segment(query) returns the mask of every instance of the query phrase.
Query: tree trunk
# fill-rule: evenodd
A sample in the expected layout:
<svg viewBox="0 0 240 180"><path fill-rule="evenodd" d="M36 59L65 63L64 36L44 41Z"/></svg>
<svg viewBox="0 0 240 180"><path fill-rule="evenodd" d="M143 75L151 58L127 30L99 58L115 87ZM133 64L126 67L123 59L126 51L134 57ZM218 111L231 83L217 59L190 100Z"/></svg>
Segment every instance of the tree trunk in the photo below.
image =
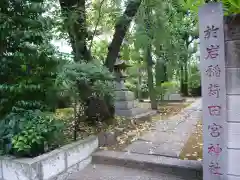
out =
<svg viewBox="0 0 240 180"><path fill-rule="evenodd" d="M167 68L166 64L162 61L160 61L158 60L155 67L156 76L155 74L156 80L156 84L159 85L162 83L167 81L168 80L167 77Z"/></svg>
<svg viewBox="0 0 240 180"><path fill-rule="evenodd" d="M74 55L75 59L75 61L90 61L91 59L91 54L88 49L87 46L86 40L88 35L86 21L86 15L85 0L59 0L63 17L64 17L64 22L67 27L68 32L70 40Z"/></svg>
<svg viewBox="0 0 240 180"><path fill-rule="evenodd" d="M152 12L147 1L144 2L147 4L144 4L145 8L145 17L144 21L146 29L146 33L148 37L148 41L146 44L146 58L147 66L148 80L148 84L149 94L151 102L151 107L153 110L157 110L158 109L158 105L156 99L156 95L154 86L153 73L152 69L154 64L152 58L152 43L153 37L151 33L151 29L153 28L151 22L151 12Z"/></svg>
<svg viewBox="0 0 240 180"><path fill-rule="evenodd" d="M180 84L181 94L184 96L188 96L188 72L187 63L185 59L184 61L180 66Z"/></svg>
<svg viewBox="0 0 240 180"><path fill-rule="evenodd" d="M181 92L184 96L188 96L189 95L188 90L188 61L190 57L189 58L189 54L185 54L184 56L183 54L183 62L181 69ZM196 36L192 37L192 38L189 42L189 39L190 35L186 33L183 38L186 43L187 52L188 50L190 45L194 40L195 39L199 37Z"/></svg>
<svg viewBox="0 0 240 180"><path fill-rule="evenodd" d="M165 62L163 65L164 78L164 82L168 81L168 79L167 66Z"/></svg>
<svg viewBox="0 0 240 180"><path fill-rule="evenodd" d="M188 66L187 63L188 65L187 61L187 59L184 63L184 95L187 96L188 96Z"/></svg>
<svg viewBox="0 0 240 180"><path fill-rule="evenodd" d="M109 47L109 48L106 60L105 61L105 65L112 73L114 66L114 64L118 55L124 38L128 29L133 18L136 14L141 4L142 0L130 0L123 14L118 21L115 26L115 33L114 33L112 41Z"/></svg>
<svg viewBox="0 0 240 180"><path fill-rule="evenodd" d="M180 65L180 90L182 95L184 95L184 70L182 62Z"/></svg>
<svg viewBox="0 0 240 180"><path fill-rule="evenodd" d="M139 70L138 83L137 91L137 95L140 102L142 99L141 84L142 86L142 71L140 67Z"/></svg>
<svg viewBox="0 0 240 180"><path fill-rule="evenodd" d="M151 48L151 43L147 48L146 56L147 64L148 81L149 94L151 102L151 107L153 110L157 110L158 109L158 105L156 99L156 95L154 87L153 75L152 68L153 68L152 65L153 65L151 51L152 53Z"/></svg>

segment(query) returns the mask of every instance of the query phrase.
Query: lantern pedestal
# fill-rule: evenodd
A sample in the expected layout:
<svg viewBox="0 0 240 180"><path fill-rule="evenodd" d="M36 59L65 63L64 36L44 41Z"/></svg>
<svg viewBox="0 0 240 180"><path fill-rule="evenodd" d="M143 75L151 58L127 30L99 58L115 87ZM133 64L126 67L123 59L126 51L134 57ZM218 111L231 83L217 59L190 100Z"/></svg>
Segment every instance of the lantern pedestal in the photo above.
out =
<svg viewBox="0 0 240 180"><path fill-rule="evenodd" d="M133 117L139 114L148 112L150 110L148 109L139 108L138 105L137 107L138 103L136 99L135 101L134 93L130 91L126 90L116 90L115 93L116 97L115 108L115 114L118 116L129 117Z"/></svg>
<svg viewBox="0 0 240 180"><path fill-rule="evenodd" d="M134 93L130 91L125 87L124 83L125 79L127 76L123 72L129 65L126 64L125 61L124 61L117 59L116 63L115 64L115 70L116 78L115 89L116 87L115 94L116 99L115 102L115 115L124 117L129 118L131 118L139 116L148 116L154 112L148 109L139 108L138 106L138 102L139 101L135 100Z"/></svg>

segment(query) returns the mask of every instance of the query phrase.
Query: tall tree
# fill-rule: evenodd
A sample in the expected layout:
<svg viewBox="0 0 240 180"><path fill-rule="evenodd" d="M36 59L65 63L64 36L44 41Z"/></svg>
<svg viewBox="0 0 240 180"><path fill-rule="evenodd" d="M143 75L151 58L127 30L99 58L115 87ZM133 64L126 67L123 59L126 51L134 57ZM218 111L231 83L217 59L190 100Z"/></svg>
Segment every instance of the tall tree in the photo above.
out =
<svg viewBox="0 0 240 180"><path fill-rule="evenodd" d="M158 108L157 102L156 99L156 95L154 86L153 71L153 65L152 52L152 48L153 36L152 31L153 27L152 26L153 22L151 22L151 20L152 10L150 5L149 0L145 0L145 16L144 21L146 30L146 34L148 38L147 45L145 50L147 66L148 78L148 84L149 92L151 103L151 108L155 110L159 109Z"/></svg>
<svg viewBox="0 0 240 180"><path fill-rule="evenodd" d="M65 28L67 28L68 33L73 51L75 57L75 61L90 61L91 59L91 54L87 46L87 42L88 34L86 20L86 0L59 0L62 12L62 15L64 19Z"/></svg>
<svg viewBox="0 0 240 180"><path fill-rule="evenodd" d="M34 2L26 0L19 1L11 0L0 0L0 11L1 15L0 20L0 64L1 68L0 77L0 118L12 112L17 112L23 110L32 110L36 109L45 111L54 108L51 104L53 102L51 98L53 94L49 93L54 90L54 82L56 73L56 69L58 62L54 55L56 53L54 49L50 44L51 36L50 32L52 27L48 25L51 24L50 18L42 15L45 13L44 0L39 0Z"/></svg>
<svg viewBox="0 0 240 180"><path fill-rule="evenodd" d="M112 41L109 47L107 57L105 62L106 68L107 66L110 71L113 71L114 65L124 38L127 32L129 27L132 20L136 14L141 4L142 0L133 0L129 1L125 10L122 16L120 17L115 26L115 30Z"/></svg>
<svg viewBox="0 0 240 180"><path fill-rule="evenodd" d="M98 27L101 23L101 19L104 15L104 11L101 11L103 5L109 4L116 5L117 3L119 7L121 3L116 2L114 3L110 0L102 0L98 2L92 2L93 6L96 6L96 4L99 4L98 9L98 17L96 23L93 28L88 27L86 21L88 19L86 12L86 8L87 0L59 0L60 2L63 18L64 16L64 22L67 28L70 40L72 46L76 61L82 60L82 59L87 61L91 60L91 56L92 40L94 35L99 34L99 29ZM121 16L117 19L115 26L115 31L113 35L112 41L109 46L107 56L105 60L105 66L111 71L113 71L113 67L120 50L123 40L129 28L131 22L137 12L142 0L132 0L127 3L125 10ZM90 43L90 47L87 46L87 41L90 37L91 42ZM120 8L113 6L113 7L113 11ZM102 32L103 34L107 32Z"/></svg>
<svg viewBox="0 0 240 180"><path fill-rule="evenodd" d="M192 16L189 14L185 12L184 15L183 27L180 34L181 38L183 41L185 49L186 49L184 54L183 52L181 55L181 58L182 62L180 63L181 69L181 91L183 95L188 96L188 68L189 60L193 52L189 51L190 46L193 42L194 40L198 38L198 34L196 26L196 19Z"/></svg>
<svg viewBox="0 0 240 180"><path fill-rule="evenodd" d="M134 37L136 38L135 45L136 50L143 51L145 56L144 57L147 72L148 76L147 82L149 95L151 100L151 105L153 109L157 109L157 103L156 98L154 74L153 70L156 59L158 59L161 55L160 50L161 52L161 46L165 43L166 39L164 36L166 35L164 29L165 25L164 6L164 2L156 0L144 0L140 8L136 21L135 33Z"/></svg>

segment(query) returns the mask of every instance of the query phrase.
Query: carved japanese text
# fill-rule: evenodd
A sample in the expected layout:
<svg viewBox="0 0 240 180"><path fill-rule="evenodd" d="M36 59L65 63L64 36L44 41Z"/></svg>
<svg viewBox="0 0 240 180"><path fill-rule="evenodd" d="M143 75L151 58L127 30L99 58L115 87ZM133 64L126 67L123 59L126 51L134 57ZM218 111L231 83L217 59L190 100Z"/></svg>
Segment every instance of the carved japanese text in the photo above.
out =
<svg viewBox="0 0 240 180"><path fill-rule="evenodd" d="M220 28L218 28L213 25L211 26L207 26L206 30L204 32L204 37L205 39L209 39L210 37L217 38L218 36L217 37L218 34L217 33L219 29Z"/></svg>
<svg viewBox="0 0 240 180"><path fill-rule="evenodd" d="M208 130L209 130L211 136L214 137L219 137L221 134L222 126L220 125L215 124L217 123L213 123L213 124L208 126Z"/></svg>

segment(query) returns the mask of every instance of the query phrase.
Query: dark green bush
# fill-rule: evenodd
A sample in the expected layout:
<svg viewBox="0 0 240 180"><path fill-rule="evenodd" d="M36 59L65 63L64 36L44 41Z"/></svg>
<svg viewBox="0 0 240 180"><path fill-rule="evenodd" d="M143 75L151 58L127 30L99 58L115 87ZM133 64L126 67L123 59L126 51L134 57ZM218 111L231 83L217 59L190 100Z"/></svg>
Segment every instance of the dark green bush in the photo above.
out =
<svg viewBox="0 0 240 180"><path fill-rule="evenodd" d="M44 15L46 8L45 9L46 2L43 0L32 1L26 0L14 1L4 0L0 0L0 40L1 44L0 57L0 142L0 150L4 153L13 153L20 156L34 156L43 153L46 149L45 143L52 147L49 137L54 137L54 134L59 128L55 121L51 120L50 116L46 116L43 112L54 112L56 105L56 94L55 81L59 60L56 56L58 53L50 43L51 39L52 22L50 18Z"/></svg>
<svg viewBox="0 0 240 180"><path fill-rule="evenodd" d="M200 72L197 66L196 65L192 65L190 70L189 77L188 85L189 87L189 91L190 95L195 96L201 96L201 77Z"/></svg>
<svg viewBox="0 0 240 180"><path fill-rule="evenodd" d="M113 74L109 72L107 68L106 68L100 64L94 62L88 63L68 63L64 66L62 71L58 75L56 83L64 95L70 96L73 103L76 110L75 118L76 122L73 124L78 124L79 120L83 120L83 119L91 124L96 124L97 122L106 120L113 117L114 113L114 78Z"/></svg>
<svg viewBox="0 0 240 180"><path fill-rule="evenodd" d="M166 95L168 92L169 94L173 93L177 93L177 92L179 88L178 84L175 82L171 81L167 81L167 82L162 83L156 86L155 90L156 90L157 99L162 100L163 100L165 94Z"/></svg>
<svg viewBox="0 0 240 180"><path fill-rule="evenodd" d="M56 148L62 143L62 132L64 125L60 119L56 119L53 113L44 113L40 111L37 110L33 111L25 111L18 113L13 113L8 116L4 120L5 124L0 124L5 126L4 131L0 131L0 136L1 142L4 142L3 147L4 152L16 155L16 156L33 157Z"/></svg>

